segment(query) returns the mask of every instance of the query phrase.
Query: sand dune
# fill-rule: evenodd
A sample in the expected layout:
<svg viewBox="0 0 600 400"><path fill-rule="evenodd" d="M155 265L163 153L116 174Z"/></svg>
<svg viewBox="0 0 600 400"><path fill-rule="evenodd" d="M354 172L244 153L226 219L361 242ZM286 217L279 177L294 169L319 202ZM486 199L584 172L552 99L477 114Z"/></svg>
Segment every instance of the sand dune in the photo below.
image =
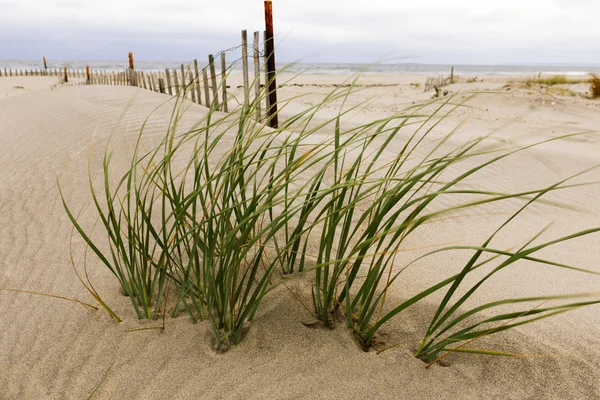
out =
<svg viewBox="0 0 600 400"><path fill-rule="evenodd" d="M166 330L126 331L135 328L158 326L161 322L139 322L117 284L97 260L90 258L88 269L93 283L124 321L119 325L103 314L98 318L75 303L29 294L0 291L0 399L86 399L99 384L94 399L221 398L407 398L432 398L587 399L600 398L600 307L590 307L487 338L479 347L524 354L525 359L452 354L445 366L428 369L411 354L434 306L427 303L417 305L385 327L380 338L387 344L408 342L381 354L362 352L347 329L308 329L300 323L312 319L284 286L267 295L244 342L222 355L212 351L208 323L192 324L186 316L166 320ZM150 143L164 134L172 108L167 96L127 87L59 87L49 90L54 78L35 78L19 81L32 91L12 97L14 83L8 78L0 81L0 288L41 292L93 301L73 273L68 249L72 226L63 209L55 180L58 176L68 202L77 210L85 206L81 215L85 226L93 226L87 175L88 151L92 143L91 172L94 181L101 178L101 156L109 136L113 134L115 169L125 168L132 139L150 114L145 133ZM442 133L467 119L454 140L458 141L499 128L497 140L523 142L600 128L599 106L591 101L547 98L543 94L514 91L509 94L480 94L437 129ZM600 139L595 134L549 144L514 156L473 177L469 183L507 192L542 187L600 162ZM578 211L536 205L498 237L497 248L521 244L549 222L556 221L544 239L600 225L600 184L554 192L548 199L580 207ZM506 296L599 291L600 279L548 268L540 269L524 264L499 276L474 302ZM478 244L505 219L510 204L481 209L482 214L435 224L410 239L406 246L453 242ZM369 108L351 117L347 123L377 118L429 97L407 83L403 86L369 88L354 101L376 98ZM396 302L462 266L463 256L441 255L418 264L395 286L390 303ZM544 251L546 258L600 271L600 236L591 236ZM311 94L290 104L288 113L318 101L323 93L312 87L284 87L280 94L285 98L301 92ZM292 279L289 288L310 304L310 280ZM182 122L183 130L207 113L201 106L191 105ZM77 236L74 240L76 265L81 268L84 244ZM600 181L600 169L580 177L577 181ZM334 108L323 111L322 118L335 114ZM408 252L404 257L408 261L419 252Z"/></svg>

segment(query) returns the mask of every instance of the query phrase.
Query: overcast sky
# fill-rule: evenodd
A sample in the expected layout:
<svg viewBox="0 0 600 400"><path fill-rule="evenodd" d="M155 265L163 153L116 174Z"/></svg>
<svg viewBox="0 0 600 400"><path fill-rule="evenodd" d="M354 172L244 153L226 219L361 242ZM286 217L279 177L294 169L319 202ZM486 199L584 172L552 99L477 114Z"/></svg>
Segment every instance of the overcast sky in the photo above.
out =
<svg viewBox="0 0 600 400"><path fill-rule="evenodd" d="M278 61L367 62L395 59L426 63L485 64L512 63L549 63L600 64L600 0L283 0L273 0ZM37 59L43 55L55 59L117 60L126 57L128 51L133 51L138 60L190 60L239 44L240 29L264 31L264 8L261 0L0 0L0 59Z"/></svg>

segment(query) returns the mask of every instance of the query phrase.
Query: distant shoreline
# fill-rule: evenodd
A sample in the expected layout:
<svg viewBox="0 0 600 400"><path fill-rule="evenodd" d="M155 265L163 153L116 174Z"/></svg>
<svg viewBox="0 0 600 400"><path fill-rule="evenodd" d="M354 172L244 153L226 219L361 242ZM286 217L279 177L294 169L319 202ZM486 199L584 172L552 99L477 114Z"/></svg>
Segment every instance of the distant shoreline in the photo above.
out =
<svg viewBox="0 0 600 400"><path fill-rule="evenodd" d="M432 75L449 74L452 64L429 64L407 63L392 64L330 63L303 63L287 64L279 63L278 68L283 69L287 73L299 74L334 75L352 75L362 73L372 75ZM472 76L483 75L551 75L584 76L590 73L600 74L600 65L507 65L465 65L455 64L455 74ZM48 59L48 68L79 68L84 69L88 64L93 70L108 72L124 71L127 67L127 59L121 60L54 60ZM190 61L141 61L136 61L136 69L149 72L162 71L167 68L175 68ZM0 60L0 69L22 69L43 68L43 64L41 60ZM235 70L241 70L241 65L237 64Z"/></svg>

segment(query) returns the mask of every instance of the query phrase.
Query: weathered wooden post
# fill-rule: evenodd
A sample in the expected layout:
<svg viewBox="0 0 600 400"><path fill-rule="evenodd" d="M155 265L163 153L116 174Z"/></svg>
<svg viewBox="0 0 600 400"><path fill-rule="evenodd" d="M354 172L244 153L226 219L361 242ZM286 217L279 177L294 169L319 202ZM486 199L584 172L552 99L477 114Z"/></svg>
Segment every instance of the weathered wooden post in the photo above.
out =
<svg viewBox="0 0 600 400"><path fill-rule="evenodd" d="M264 4L265 8L265 18L266 26L265 45L266 43L265 51L267 58L266 66L267 74L268 95L269 101L267 110L268 122L269 126L273 128L278 128L277 101L277 95L276 91L277 87L276 80L276 65L275 60L273 19L272 10L272 0L265 0Z"/></svg>
<svg viewBox="0 0 600 400"><path fill-rule="evenodd" d="M453 84L454 82L454 66L452 66L451 69L450 79L450 83Z"/></svg>
<svg viewBox="0 0 600 400"><path fill-rule="evenodd" d="M176 69L174 67L173 72L173 78L174 94L178 96L181 89L179 85L178 77L178 73Z"/></svg>
<svg viewBox="0 0 600 400"><path fill-rule="evenodd" d="M47 75L47 63L45 55L43 58L44 70L45 75Z"/></svg>
<svg viewBox="0 0 600 400"><path fill-rule="evenodd" d="M209 65L211 76L211 80L213 92L213 100L211 104L215 109L218 109L218 87L216 78L216 74L214 62L214 57L211 53L209 56Z"/></svg>
<svg viewBox="0 0 600 400"><path fill-rule="evenodd" d="M165 74L166 84L167 90L169 95L172 95L171 81L169 69L165 69Z"/></svg>
<svg viewBox="0 0 600 400"><path fill-rule="evenodd" d="M158 81L160 93L165 93L165 90L163 78L158 78Z"/></svg>
<svg viewBox="0 0 600 400"><path fill-rule="evenodd" d="M227 112L228 112L227 97L227 91L226 74L227 76L226 69L226 57L225 52L222 52L221 55L222 87L222 99L223 97L222 111Z"/></svg>
<svg viewBox="0 0 600 400"><path fill-rule="evenodd" d="M183 98L187 98L187 94L186 81L184 65L182 64L180 65L181 73L181 89Z"/></svg>
<svg viewBox="0 0 600 400"><path fill-rule="evenodd" d="M91 84L90 68L89 65L86 65L86 82L87 84Z"/></svg>
<svg viewBox="0 0 600 400"><path fill-rule="evenodd" d="M204 90L206 107L210 108L211 106L210 95L209 91L208 76L207 71L205 66L202 71L203 76Z"/></svg>
<svg viewBox="0 0 600 400"><path fill-rule="evenodd" d="M197 99L197 103L202 105L201 96L200 78L199 75L198 64L197 59L194 59L194 69L196 85Z"/></svg>
<svg viewBox="0 0 600 400"><path fill-rule="evenodd" d="M129 73L130 79L130 85L133 86L137 86L136 75L134 70L134 66L133 53L131 52L129 52L129 69L130 75Z"/></svg>
<svg viewBox="0 0 600 400"><path fill-rule="evenodd" d="M242 55L243 77L244 103L244 107L249 107L249 77L248 54L248 50L247 31L242 29Z"/></svg>
<svg viewBox="0 0 600 400"><path fill-rule="evenodd" d="M260 89L260 60L259 45L260 35L258 31L254 33L253 53L254 63L254 75L255 97L255 116L256 120L260 122L261 118L261 112Z"/></svg>
<svg viewBox="0 0 600 400"><path fill-rule="evenodd" d="M68 83L68 80L67 67L64 67L64 82L67 83Z"/></svg>
<svg viewBox="0 0 600 400"><path fill-rule="evenodd" d="M159 88L157 84L155 76L157 74L153 73L151 75L151 80L152 90L156 92L160 91L159 90Z"/></svg>
<svg viewBox="0 0 600 400"><path fill-rule="evenodd" d="M188 68L188 75L190 83L190 90L192 102L197 103L196 98L196 91L194 86L194 82L195 82L191 68Z"/></svg>

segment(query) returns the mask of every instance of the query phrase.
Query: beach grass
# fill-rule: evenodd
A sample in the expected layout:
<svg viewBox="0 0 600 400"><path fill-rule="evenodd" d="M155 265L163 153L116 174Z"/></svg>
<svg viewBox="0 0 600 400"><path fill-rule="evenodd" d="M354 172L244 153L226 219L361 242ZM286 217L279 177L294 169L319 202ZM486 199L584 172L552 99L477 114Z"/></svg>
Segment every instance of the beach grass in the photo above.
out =
<svg viewBox="0 0 600 400"><path fill-rule="evenodd" d="M599 76L595 74L591 74L592 77L590 81L590 92L592 97L595 98L599 98L600 96L600 78Z"/></svg>
<svg viewBox="0 0 600 400"><path fill-rule="evenodd" d="M143 152L144 127L140 130L127 172L117 178L118 185L112 185L110 142L103 155L103 188L95 188L90 174L90 196L109 244L107 249L79 221L63 198L68 216L89 247L118 280L138 318L152 319L169 309L173 316L184 309L192 321L209 320L217 350L224 351L241 339L269 292L290 276L314 280L312 295L314 315L325 327L334 328L340 319L351 329L364 350L368 350L382 325L420 301L436 301L436 311L414 356L430 364L453 352L495 354L491 351L466 348L472 340L581 307L598 303L600 296L596 293L508 298L467 309L462 306L478 291L486 291L485 283L501 271L523 261L594 276L594 272L536 257L535 252L600 231L592 228L533 246L534 238L514 252L491 247L492 239L531 204L542 202L545 194L569 187L568 180L522 192L507 193L461 186L468 178L513 155L549 141L561 140L573 134L526 146L491 146L486 135L456 144L455 130L441 136L435 131L450 114L465 104L452 97L416 105L399 113L365 123L345 126L345 118L361 106L344 107L356 90L357 78L333 90L319 103L284 119L278 129L268 128L253 117L260 98L225 115L213 108L190 129L181 131L178 126L187 105L181 97L175 98L170 126L159 146ZM408 237L417 235L428 222L483 205L517 199L523 204L489 237L474 246L439 246L405 265L398 265L397 257ZM398 304L388 305L390 289L415 262L436 253L452 251L469 252L472 256L459 273L447 277ZM470 200L440 208L435 200L467 194ZM340 103L338 115L323 121L316 118L321 109ZM507 304L523 308L513 312L494 311ZM485 269L486 273L473 284L470 276ZM167 294L170 286L177 293L170 305ZM400 144L400 151L391 151L389 143ZM446 291L441 301L434 294ZM470 164L466 170L455 167Z"/></svg>
<svg viewBox="0 0 600 400"><path fill-rule="evenodd" d="M527 80L526 84L530 85L535 84L551 86L562 84L573 84L586 82L582 80L569 79L564 75L553 75L553 76L532 78Z"/></svg>

